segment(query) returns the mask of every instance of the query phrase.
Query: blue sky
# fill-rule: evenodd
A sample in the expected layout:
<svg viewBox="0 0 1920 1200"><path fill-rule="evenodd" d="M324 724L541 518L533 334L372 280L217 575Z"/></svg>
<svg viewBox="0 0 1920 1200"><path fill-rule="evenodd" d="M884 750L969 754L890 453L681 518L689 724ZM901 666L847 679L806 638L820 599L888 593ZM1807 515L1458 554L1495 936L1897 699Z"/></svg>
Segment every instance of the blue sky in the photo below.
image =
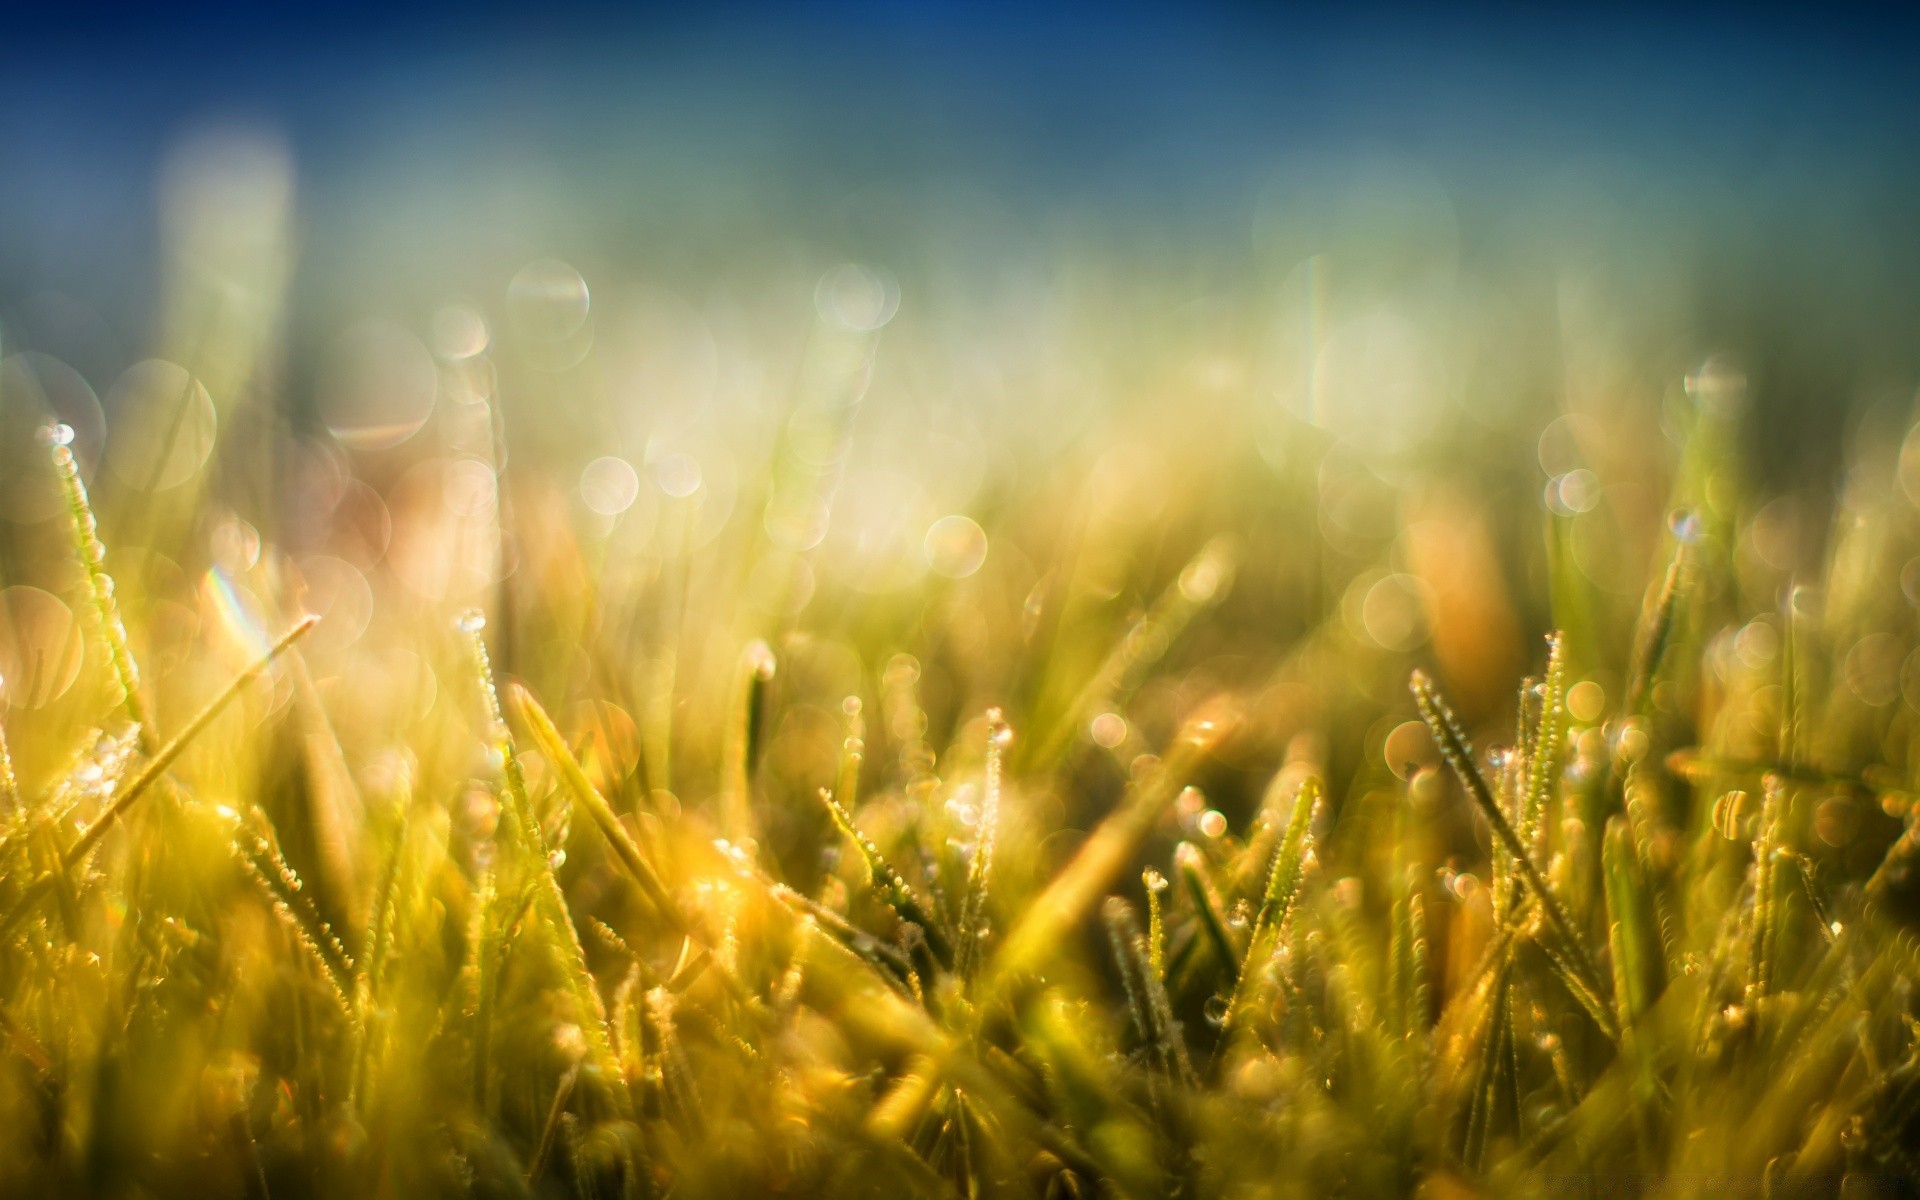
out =
<svg viewBox="0 0 1920 1200"><path fill-rule="evenodd" d="M1028 218L1094 220L1230 259L1247 244L1250 210L1277 163L1373 153L1418 162L1451 193L1467 232L1556 181L1598 179L1701 247L1712 268L1704 284L1732 297L1793 292L1847 320L1881 320L1885 340L1903 335L1920 262L1920 76L1906 59L1912 31L1863 14L1740 7L1157 4L871 3L655 6L572 4L18 6L0 38L0 302L47 288L72 292L134 326L155 272L154 175L171 146L197 128L235 124L269 131L289 148L298 176L304 303L357 292L365 274L399 259L425 277L498 252L504 262L551 240L610 243L639 228L699 246L774 220L804 238L831 234L845 197L877 188L979 188Z"/></svg>

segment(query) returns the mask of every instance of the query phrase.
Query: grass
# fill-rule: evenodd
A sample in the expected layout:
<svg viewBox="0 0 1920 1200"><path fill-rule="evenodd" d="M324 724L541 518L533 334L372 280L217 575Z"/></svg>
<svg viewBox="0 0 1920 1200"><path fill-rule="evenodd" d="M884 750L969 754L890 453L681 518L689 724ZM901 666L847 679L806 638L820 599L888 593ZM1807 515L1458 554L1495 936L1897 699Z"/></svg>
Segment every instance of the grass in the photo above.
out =
<svg viewBox="0 0 1920 1200"><path fill-rule="evenodd" d="M1459 620L1500 583L1421 567L1419 637L1372 637L1375 610L1329 598L1283 636L1271 629L1294 561L1252 532L1265 515L1236 482L1225 515L1141 525L1132 544L1047 525L1038 507L983 515L995 544L1053 548L1022 597L990 571L913 581L919 619L837 586L822 555L819 600L731 608L752 557L738 539L644 555L642 578L622 573L616 538L571 530L536 473L505 474L498 412L483 416L482 497L457 535L518 570L479 576L489 615L389 593L377 635L307 651L339 616L303 617L303 568L258 546L186 588L149 569L217 511L213 485L117 493L119 522L150 540L121 546L94 510L69 430L47 438L45 484L61 495L65 554L25 555L87 615L82 667L50 696L48 642L21 624L0 749L0 1192L8 1195L1073 1196L1892 1195L1920 1189L1920 1039L1913 617L1898 567L1920 548L1920 519L1887 464L1864 453L1839 506L1824 575L1791 586L1753 559L1762 533L1723 411L1690 413L1669 469L1675 520L1658 539L1637 617L1573 560L1579 510L1546 512L1537 607L1560 632L1462 659ZM833 495L799 434L770 452L770 487ZM1132 555L1124 589L1086 586L1116 543ZM669 490L660 518L669 543L694 527ZM832 438L848 438L848 412L811 395Z"/></svg>

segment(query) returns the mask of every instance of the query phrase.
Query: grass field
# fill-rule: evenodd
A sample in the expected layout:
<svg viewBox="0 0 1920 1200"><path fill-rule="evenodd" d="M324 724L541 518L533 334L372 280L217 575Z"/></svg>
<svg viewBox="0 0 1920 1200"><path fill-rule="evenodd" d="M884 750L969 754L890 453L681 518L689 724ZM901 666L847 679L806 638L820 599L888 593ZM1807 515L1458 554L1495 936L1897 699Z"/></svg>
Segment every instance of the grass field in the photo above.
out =
<svg viewBox="0 0 1920 1200"><path fill-rule="evenodd" d="M1421 235L1375 254L1359 235L1285 276L1278 306L1156 299L1205 289L1075 260L957 321L933 278L797 256L694 303L541 258L477 301L349 327L281 391L271 363L283 271L267 187L220 220L175 222L209 271L171 284L160 357L93 384L30 339L0 360L0 1194L136 1196L1023 1196L1912 1195L1920 1185L1920 833L1920 445L1898 400L1858 423L1835 491L1768 482L1746 376L1730 359L1643 350L1672 291L1615 277L1616 322L1563 288L1554 351L1467 306L1432 304Z"/></svg>

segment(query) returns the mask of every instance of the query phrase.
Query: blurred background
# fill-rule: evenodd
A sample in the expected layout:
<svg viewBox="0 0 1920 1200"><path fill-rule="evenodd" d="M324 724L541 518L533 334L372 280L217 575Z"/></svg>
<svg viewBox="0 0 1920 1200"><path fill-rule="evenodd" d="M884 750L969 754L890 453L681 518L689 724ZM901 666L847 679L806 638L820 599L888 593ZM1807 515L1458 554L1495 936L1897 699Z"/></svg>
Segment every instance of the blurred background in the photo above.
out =
<svg viewBox="0 0 1920 1200"><path fill-rule="evenodd" d="M1499 712L1549 626L1577 624L1600 660L1625 661L1624 640L1672 534L1681 437L1705 413L1746 451L1693 497L1759 547L1739 564L1755 604L1819 563L1849 443L1891 459L1920 373L1920 81L1907 61L1911 30L1832 11L1466 8L1122 4L1097 14L1043 4L335 6L313 13L221 6L10 12L0 48L0 465L10 677L38 679L14 704L42 708L70 685L62 523L34 429L53 418L72 424L141 639L187 659L219 627L251 645L300 605L330 616L309 647L322 693L353 698L340 730L348 761L362 763L434 711L434 663L419 639L471 604L494 610L503 663L647 745L647 785L668 788L674 711L719 711L743 640L766 635L795 666L774 774L804 792L831 763L840 695L881 696L887 665L907 651L940 744L985 703L1013 701L1066 729L1088 717L1076 691L1127 629L1147 629L1121 675L1167 650L1169 612L1220 601L1220 616L1179 646L1175 673L1090 737L1123 761L1218 686L1258 696L1267 741L1248 771L1341 703L1399 706L1408 661L1436 661L1469 717ZM1374 753L1405 712L1357 728L1334 755Z"/></svg>

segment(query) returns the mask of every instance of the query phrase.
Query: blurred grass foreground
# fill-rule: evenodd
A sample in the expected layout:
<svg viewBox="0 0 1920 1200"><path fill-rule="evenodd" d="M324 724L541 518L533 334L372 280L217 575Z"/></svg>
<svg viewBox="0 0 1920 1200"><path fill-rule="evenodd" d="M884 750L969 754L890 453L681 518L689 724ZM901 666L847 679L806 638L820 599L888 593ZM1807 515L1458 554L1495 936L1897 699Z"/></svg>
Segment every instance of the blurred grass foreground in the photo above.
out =
<svg viewBox="0 0 1920 1200"><path fill-rule="evenodd" d="M373 301L317 328L295 320L292 169L272 145L220 143L177 159L164 187L155 318L129 354L70 296L19 299L0 336L0 1195L297 1197L1911 1195L1920 1184L1920 779L1920 445L1904 386L1874 393L1831 470L1796 441L1811 425L1761 424L1748 371L1705 336L1681 266L1604 207L1466 234L1442 187L1403 166L1282 174L1257 205L1253 258L1186 259L943 193L938 236L896 198L868 207L886 261L774 236L644 271L613 257L527 255L426 303Z"/></svg>

